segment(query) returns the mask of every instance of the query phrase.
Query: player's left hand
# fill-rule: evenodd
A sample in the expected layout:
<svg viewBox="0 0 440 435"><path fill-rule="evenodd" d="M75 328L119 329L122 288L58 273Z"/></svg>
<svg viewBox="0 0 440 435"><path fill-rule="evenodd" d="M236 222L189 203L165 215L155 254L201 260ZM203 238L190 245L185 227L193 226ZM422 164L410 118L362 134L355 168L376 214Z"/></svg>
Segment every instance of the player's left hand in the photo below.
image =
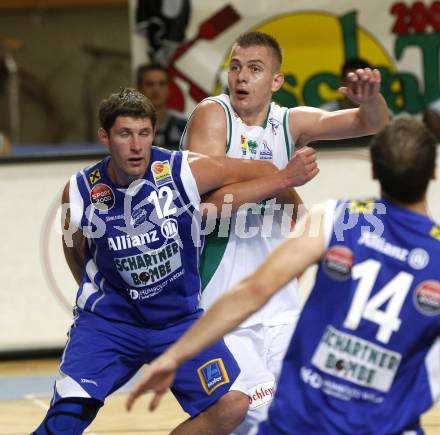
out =
<svg viewBox="0 0 440 435"><path fill-rule="evenodd" d="M145 370L141 379L129 394L126 404L127 411L130 411L134 403L138 398L141 395L149 390L154 391L154 396L150 403L149 408L150 411L154 411L158 406L163 396L174 381L176 370L176 365L171 360L160 357L153 361Z"/></svg>
<svg viewBox="0 0 440 435"><path fill-rule="evenodd" d="M348 86L338 88L340 89L338 90L356 104L361 105L373 101L380 92L381 76L379 70L375 69L366 68L364 69L358 69L354 72L348 73L346 81Z"/></svg>

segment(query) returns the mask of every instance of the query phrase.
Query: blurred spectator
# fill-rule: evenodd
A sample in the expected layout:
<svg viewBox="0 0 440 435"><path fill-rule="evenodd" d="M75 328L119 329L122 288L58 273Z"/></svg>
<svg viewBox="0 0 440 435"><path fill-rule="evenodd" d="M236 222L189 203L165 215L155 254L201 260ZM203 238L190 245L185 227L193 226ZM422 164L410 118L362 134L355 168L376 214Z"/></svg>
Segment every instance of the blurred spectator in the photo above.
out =
<svg viewBox="0 0 440 435"><path fill-rule="evenodd" d="M436 137L439 142L440 140L440 98L430 104L426 109L424 113L423 119L426 125L432 132Z"/></svg>
<svg viewBox="0 0 440 435"><path fill-rule="evenodd" d="M365 60L360 58L351 58L344 63L341 70L340 81L340 86L343 87L347 86L347 76L350 72L354 72L358 69L371 68L372 70L372 66ZM353 108L358 107L350 99L345 96L341 94L341 98L336 100L330 101L324 104L319 108L329 111L334 111L344 109Z"/></svg>
<svg viewBox="0 0 440 435"><path fill-rule="evenodd" d="M169 86L167 70L159 64L152 63L139 66L137 74L137 89L151 100L157 111L157 128L154 145L174 150L179 148L180 140L186 124L187 119L182 113L168 109L167 104L169 93Z"/></svg>

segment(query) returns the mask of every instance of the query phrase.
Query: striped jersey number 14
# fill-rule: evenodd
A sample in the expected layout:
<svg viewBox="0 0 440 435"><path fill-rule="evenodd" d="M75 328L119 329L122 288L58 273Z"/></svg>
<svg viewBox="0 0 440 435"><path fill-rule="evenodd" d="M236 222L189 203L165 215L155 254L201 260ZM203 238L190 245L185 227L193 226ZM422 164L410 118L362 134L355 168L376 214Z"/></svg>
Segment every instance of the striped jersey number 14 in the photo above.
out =
<svg viewBox="0 0 440 435"><path fill-rule="evenodd" d="M371 292L374 286L382 264L372 258L354 266L352 270L352 279L359 280L352 303L344 323L344 327L353 330L357 329L362 318L366 319L379 325L378 331L376 335L377 340L384 343L388 343L393 332L398 331L402 322L399 317L403 304L408 293L414 278L412 274L402 271L397 274L370 299ZM382 310L379 308L387 301L386 309Z"/></svg>

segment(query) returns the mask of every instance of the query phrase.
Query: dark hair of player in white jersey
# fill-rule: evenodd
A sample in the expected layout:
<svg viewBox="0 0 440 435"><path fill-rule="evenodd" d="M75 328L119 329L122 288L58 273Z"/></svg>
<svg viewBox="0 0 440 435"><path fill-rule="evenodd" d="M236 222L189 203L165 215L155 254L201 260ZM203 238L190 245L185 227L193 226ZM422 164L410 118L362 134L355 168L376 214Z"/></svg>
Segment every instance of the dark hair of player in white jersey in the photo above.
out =
<svg viewBox="0 0 440 435"><path fill-rule="evenodd" d="M437 146L436 139L424 125L410 116L398 116L371 140L370 151L372 164L375 177L379 180L382 190L393 199L406 204L412 204L424 198L429 181L433 178L436 161Z"/></svg>
<svg viewBox="0 0 440 435"><path fill-rule="evenodd" d="M99 118L101 127L109 134L112 127L117 117L122 116L136 118L150 118L153 129L154 129L157 121L157 114L155 108L149 99L140 92L131 88L122 88L120 92L111 94L109 97L101 101L99 108Z"/></svg>

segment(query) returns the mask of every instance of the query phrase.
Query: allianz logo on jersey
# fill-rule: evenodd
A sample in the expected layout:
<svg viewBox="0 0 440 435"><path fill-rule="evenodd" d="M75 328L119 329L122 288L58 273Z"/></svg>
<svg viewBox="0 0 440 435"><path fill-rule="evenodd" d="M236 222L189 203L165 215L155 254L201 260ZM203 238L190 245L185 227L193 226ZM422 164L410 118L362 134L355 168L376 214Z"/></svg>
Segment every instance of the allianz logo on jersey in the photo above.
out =
<svg viewBox="0 0 440 435"><path fill-rule="evenodd" d="M112 237L107 238L109 249L111 251L118 251L148 244L159 241L157 230L152 230L145 233L140 234L136 235L127 235Z"/></svg>
<svg viewBox="0 0 440 435"><path fill-rule="evenodd" d="M363 231L360 238L358 240L358 244L362 245L403 262L408 262L409 266L416 270L420 270L426 267L429 262L429 255L423 248L416 248L410 251L406 249L390 243L383 237L369 231Z"/></svg>
<svg viewBox="0 0 440 435"><path fill-rule="evenodd" d="M144 233L133 235L126 235L107 238L110 251L118 251L146 245L159 241L158 231L154 229ZM169 218L164 220L161 224L161 234L166 239L170 239L175 238L178 234L178 224L177 220L173 218Z"/></svg>

